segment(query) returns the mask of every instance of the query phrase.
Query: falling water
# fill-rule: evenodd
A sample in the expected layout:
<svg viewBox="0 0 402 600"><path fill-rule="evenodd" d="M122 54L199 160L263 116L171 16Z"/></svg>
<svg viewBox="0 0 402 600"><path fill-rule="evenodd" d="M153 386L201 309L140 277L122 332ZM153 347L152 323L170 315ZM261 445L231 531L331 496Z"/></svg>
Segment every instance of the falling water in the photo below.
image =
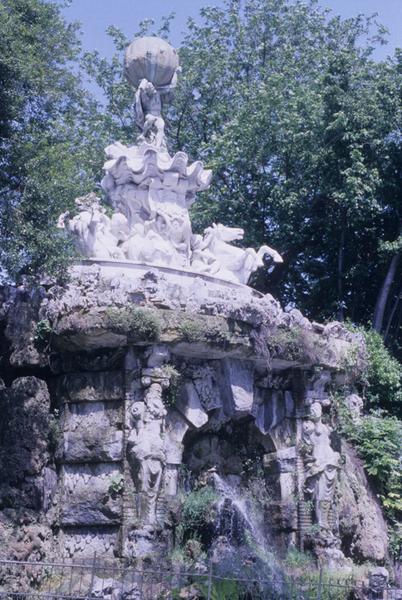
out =
<svg viewBox="0 0 402 600"><path fill-rule="evenodd" d="M261 525L262 517L254 510L250 510L249 501L237 490L238 486L233 486L226 480L221 477L217 472L212 473L214 487L220 497L217 507L218 516L217 523L217 530L220 534L224 533L228 537L228 541L232 543L239 540L247 531L251 541L259 550L265 550L265 541L261 532L262 526Z"/></svg>
<svg viewBox="0 0 402 600"><path fill-rule="evenodd" d="M211 472L214 487L219 496L217 507L218 516L216 526L216 533L218 537L223 537L231 549L224 559L223 549L219 549L219 560L224 564L226 559L226 567L232 575L236 569L236 563L241 565L240 575L244 576L247 571L249 577L255 578L256 589L267 592L269 596L260 596L272 598L288 598L282 572L275 557L264 536L264 519L262 513L254 507L250 507L250 501L241 492L240 486L222 477L217 472Z"/></svg>

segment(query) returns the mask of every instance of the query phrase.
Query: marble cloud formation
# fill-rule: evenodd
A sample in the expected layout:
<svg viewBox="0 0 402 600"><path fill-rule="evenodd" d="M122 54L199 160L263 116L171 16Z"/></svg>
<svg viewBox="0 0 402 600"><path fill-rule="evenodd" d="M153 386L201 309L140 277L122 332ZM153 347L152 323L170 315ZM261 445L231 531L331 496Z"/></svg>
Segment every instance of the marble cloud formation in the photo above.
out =
<svg viewBox="0 0 402 600"><path fill-rule="evenodd" d="M72 217L68 212L60 216L58 226L65 229L73 236L77 249L85 258L125 261L181 269L204 274L235 283L246 284L252 272L264 265L264 257L270 257L271 264L283 262L278 252L264 245L258 250L233 246L230 242L242 240L244 233L243 229L214 224L199 235L192 233L189 209L196 199L196 193L209 188L212 172L204 168L200 161L190 164L186 152L177 152L172 158L167 149L162 108L170 99L175 88L179 66L176 51L162 39L145 37L136 40L127 48L125 65L127 77L137 89L134 102L135 120L140 130L136 145L127 147L118 142L106 147L107 160L104 166L105 175L101 183L108 202L113 208L113 214L110 218L94 193L75 201L79 213Z"/></svg>

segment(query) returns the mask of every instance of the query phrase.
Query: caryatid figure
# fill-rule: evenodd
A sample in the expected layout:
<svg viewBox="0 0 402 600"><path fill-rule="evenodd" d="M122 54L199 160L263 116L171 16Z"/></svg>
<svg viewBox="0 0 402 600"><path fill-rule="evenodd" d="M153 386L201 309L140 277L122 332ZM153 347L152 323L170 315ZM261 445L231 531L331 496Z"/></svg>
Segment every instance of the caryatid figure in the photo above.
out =
<svg viewBox="0 0 402 600"><path fill-rule="evenodd" d="M330 437L330 428L322 422L322 405L318 402L314 402L310 408L310 416L309 420L305 421L303 428L303 440L310 448L310 454L305 461L306 474L305 487L306 491L310 493L314 500L317 523L324 529L330 530L329 514L333 498L337 475L340 465L340 454L332 449Z"/></svg>

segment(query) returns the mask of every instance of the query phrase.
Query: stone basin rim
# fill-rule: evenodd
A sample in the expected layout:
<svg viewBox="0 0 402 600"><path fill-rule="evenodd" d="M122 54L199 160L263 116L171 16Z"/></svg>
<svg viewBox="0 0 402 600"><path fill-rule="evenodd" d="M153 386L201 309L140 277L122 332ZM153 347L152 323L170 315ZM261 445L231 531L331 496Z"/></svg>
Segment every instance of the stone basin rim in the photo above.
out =
<svg viewBox="0 0 402 600"><path fill-rule="evenodd" d="M204 281L213 283L224 287L246 291L255 297L262 298L264 294L247 285L234 282L220 278L214 277L205 273L201 273L178 267L168 267L164 265L153 264L120 259L110 259L88 258L73 262L73 268L79 266L96 266L110 268L122 268L134 271L150 271L155 270L163 273L170 274L185 278L194 279L203 279Z"/></svg>

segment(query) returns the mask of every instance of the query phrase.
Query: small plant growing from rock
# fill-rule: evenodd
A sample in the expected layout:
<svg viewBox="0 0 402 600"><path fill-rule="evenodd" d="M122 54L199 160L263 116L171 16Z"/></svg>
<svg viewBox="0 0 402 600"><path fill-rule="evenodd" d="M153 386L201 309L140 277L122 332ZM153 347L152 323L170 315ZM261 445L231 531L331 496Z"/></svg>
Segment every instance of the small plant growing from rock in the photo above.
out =
<svg viewBox="0 0 402 600"><path fill-rule="evenodd" d="M205 486L197 490L191 491L185 498L182 506L181 521L177 533L178 539L183 547L189 539L199 539L204 546L211 536L215 514L213 510L213 506L219 497L216 492L211 486Z"/></svg>
<svg viewBox="0 0 402 600"><path fill-rule="evenodd" d="M106 312L107 325L112 329L118 332L129 334L139 340L148 341L154 341L159 338L161 329L161 320L155 311L146 308L132 307L126 308L109 308Z"/></svg>
<svg viewBox="0 0 402 600"><path fill-rule="evenodd" d="M303 348L301 347L300 332L299 328L286 329L282 328L278 328L277 332L269 339L269 346L273 355L275 356L279 356L291 361L300 359L303 353Z"/></svg>
<svg viewBox="0 0 402 600"><path fill-rule="evenodd" d="M119 475L113 475L110 480L109 485L108 491L111 496L115 496L122 493L124 488L124 478L122 474L117 474Z"/></svg>
<svg viewBox="0 0 402 600"><path fill-rule="evenodd" d="M35 328L33 339L34 347L39 351L45 351L48 347L50 343L51 336L54 331L48 319L39 320Z"/></svg>
<svg viewBox="0 0 402 600"><path fill-rule="evenodd" d="M57 450L62 434L59 421L59 413L58 409L55 409L49 420L47 437L48 443L48 448L50 453L54 454Z"/></svg>
<svg viewBox="0 0 402 600"><path fill-rule="evenodd" d="M218 323L209 323L205 330L205 338L209 341L213 342L217 344L224 344L228 339L228 333L227 329L223 323Z"/></svg>
<svg viewBox="0 0 402 600"><path fill-rule="evenodd" d="M163 390L163 400L164 404L167 408L172 407L176 403L178 391L179 390L182 378L181 373L177 370L175 366L171 364L166 364L162 366L160 370L163 377L169 380L169 387Z"/></svg>

